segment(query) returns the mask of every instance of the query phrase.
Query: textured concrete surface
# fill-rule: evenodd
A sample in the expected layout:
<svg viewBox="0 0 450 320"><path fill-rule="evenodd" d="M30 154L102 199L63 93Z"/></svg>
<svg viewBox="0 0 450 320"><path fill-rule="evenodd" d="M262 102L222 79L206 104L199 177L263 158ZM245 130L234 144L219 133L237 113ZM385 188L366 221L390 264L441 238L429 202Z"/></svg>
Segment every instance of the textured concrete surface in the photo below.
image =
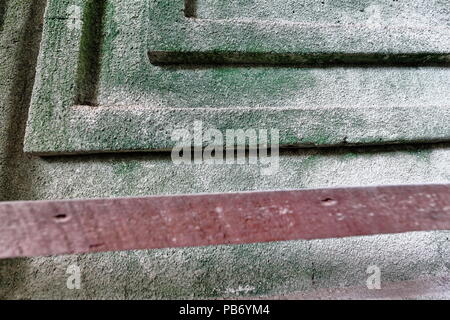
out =
<svg viewBox="0 0 450 320"><path fill-rule="evenodd" d="M331 54L337 56L351 53L388 55L397 53L405 56L421 53L431 56L436 53L443 59L448 61L448 51L450 47L450 38L448 34L448 3L444 1L421 2L416 0L405 0L398 3L389 0L315 1L239 1L225 2L188 0L187 2L196 3L198 13L192 13L193 17L186 18L184 0L154 0L150 2L149 42L155 51L184 52L207 52L219 54L224 52L275 53L286 53L292 57L298 54Z"/></svg>
<svg viewBox="0 0 450 320"><path fill-rule="evenodd" d="M27 156L22 153L22 145L33 80L45 1L6 0L0 3L1 42L0 47L0 200L84 198L249 190L261 190L356 185L450 182L450 143L434 144L336 148L282 151L279 174L271 176L262 176L257 165L211 166L195 165L173 166L169 153L137 154L113 154L43 158ZM353 238L339 240L301 241L267 244L127 252L27 259L0 260L0 298L158 298L272 296L336 287L364 286L368 277L366 270L369 265L377 265L381 270L382 283L450 275L450 232L421 232L395 235ZM82 274L82 290L67 290L67 269L74 262L80 266ZM120 90L111 86L100 93L100 99L113 99L120 96ZM410 85L414 86L414 81L405 81L396 92L408 99ZM423 88L429 97L444 97L432 88L417 85L416 89ZM421 297L445 298L449 295L432 293ZM430 77L439 77L439 70L435 76L431 69L422 69ZM421 79L417 74L409 79Z"/></svg>
<svg viewBox="0 0 450 320"><path fill-rule="evenodd" d="M240 5L230 5L220 0L186 0L195 4L195 17L209 19L254 19L276 21L286 21L308 23L317 23L315 22L334 24L338 23L345 24L358 24L372 17L372 20L379 19L379 23L390 25L408 25L412 26L425 25L434 25L438 26L448 23L449 6L447 0L416 1L412 0L401 1L383 0L349 0L343 1L337 0L324 0L320 1L312 0L264 0L242 1L232 1Z"/></svg>
<svg viewBox="0 0 450 320"><path fill-rule="evenodd" d="M258 32L252 33L232 20L229 24L240 31L235 38L228 38L232 32L220 25L215 30L195 30L204 24L194 21L193 31L184 21L182 0L124 0L108 1L54 0L49 3L25 143L25 150L35 154L49 154L104 151L170 150L175 143L170 138L174 128L191 128L194 120L202 120L205 128L227 129L232 128L275 128L280 130L280 145L317 145L370 144L445 140L450 138L450 71L444 66L425 67L421 64L408 67L385 66L385 58L395 53L398 64L412 54L420 55L425 65L435 50L446 57L450 51L450 33L446 24L404 31L397 26L393 27L399 35L409 34L409 39L398 38L382 28L377 28L377 39L359 35L363 39L357 43L338 38L343 33L331 26L319 42L328 46L317 51L366 56L366 45L378 55L380 67L339 67L325 63L322 67L224 66L199 65L159 66L150 63L147 53L152 50L205 51L247 52L261 51L277 55L277 46L286 51L313 46L309 42L293 44L289 43L304 35L317 36L316 30L291 31L283 38L277 24L272 28L262 25L259 31L272 30L271 41L263 41ZM372 30L366 18L360 25L361 30ZM441 5L435 9L437 15L445 11ZM78 18L73 18L73 8L78 8ZM342 28L358 33L344 24ZM445 34L434 35L436 29ZM381 7L391 8L383 1ZM431 18L431 24L441 22ZM409 49L399 48L404 43ZM386 44L390 38L395 44ZM335 9L345 14L345 9Z"/></svg>

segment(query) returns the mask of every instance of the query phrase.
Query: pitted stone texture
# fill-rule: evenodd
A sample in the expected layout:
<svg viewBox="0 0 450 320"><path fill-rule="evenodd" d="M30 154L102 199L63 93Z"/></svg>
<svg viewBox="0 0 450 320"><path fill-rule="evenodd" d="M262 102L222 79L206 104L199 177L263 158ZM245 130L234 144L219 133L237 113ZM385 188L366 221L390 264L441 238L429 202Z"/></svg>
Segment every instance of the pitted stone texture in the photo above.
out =
<svg viewBox="0 0 450 320"><path fill-rule="evenodd" d="M350 144L373 144L433 141L441 141L450 139L449 72L444 66L398 67L385 65L381 68L343 67L242 66L156 66L149 62L148 50L183 50L184 42L204 47L207 51L228 34L223 30L207 39L208 33L195 33L175 31L189 19L183 16L184 1L153 0L149 1L126 0L106 1L104 6L93 6L90 1L71 0L59 1L51 0L49 6L24 149L30 153L52 155L64 153L93 153L109 151L132 151L169 150L175 145L170 136L175 128L191 128L194 120L203 120L205 128L224 130L231 128L274 128L280 130L280 145L323 146ZM73 6L83 9L83 18L73 20L67 10ZM351 46L351 42L338 40L331 33L324 43L334 52L332 41ZM435 44L445 53L450 42L445 36L439 36ZM252 39L252 35L239 28L239 39ZM411 33L431 41L422 30ZM414 39L406 44L420 51ZM97 26L103 15L103 30ZM164 30L173 33L173 38L166 36ZM97 85L87 96L85 90ZM241 46L241 42L232 40L232 45ZM80 29L72 26L77 22L81 23ZM104 11L97 15L96 7ZM282 45L288 43L275 38ZM95 85L90 81L98 77Z"/></svg>
<svg viewBox="0 0 450 320"><path fill-rule="evenodd" d="M348 25L375 22L387 25L405 25L415 26L434 25L438 26L447 23L450 12L447 0L418 1L414 0L401 1L383 0L325 0L321 1L313 0L273 0L231 1L227 3L220 0L185 0L195 7L195 17L199 18L220 20L225 19L254 19L276 21L286 21L308 23L334 24L339 23Z"/></svg>
<svg viewBox="0 0 450 320"><path fill-rule="evenodd" d="M397 281L449 274L450 256L447 249L449 236L446 232L424 232L420 233L339 240L332 239L316 242L297 242L171 250L143 251L0 261L0 297L5 298L86 298L152 298L227 297L287 294L312 288L354 285L364 286L368 275L364 273L368 265L379 265L386 280ZM5 45L4 39L13 37L29 17L38 18L45 1L9 0L0 50L0 61L13 58L17 64L0 64L1 104L0 147L5 152L0 159L0 195L2 200L83 198L228 191L282 189L347 185L365 185L439 182L450 183L450 144L432 145L282 151L279 175L261 176L258 166L173 166L168 153L76 156L46 158L26 157L19 151L28 106L25 99L14 102L4 97L11 95L22 96L24 91L15 88L27 88L29 93L32 84L17 76L18 72L33 78L34 69L20 62L34 60L26 55L22 60L15 53L21 45L32 56L36 54L37 47L29 45L20 38ZM82 290L68 290L66 269L75 262L82 270ZM134 15L144 1L128 1L130 14ZM26 33L28 39L39 39L38 23ZM400 87L407 89L410 81L406 78ZM113 90L112 85L102 97L106 99ZM40 9L33 12L33 6Z"/></svg>

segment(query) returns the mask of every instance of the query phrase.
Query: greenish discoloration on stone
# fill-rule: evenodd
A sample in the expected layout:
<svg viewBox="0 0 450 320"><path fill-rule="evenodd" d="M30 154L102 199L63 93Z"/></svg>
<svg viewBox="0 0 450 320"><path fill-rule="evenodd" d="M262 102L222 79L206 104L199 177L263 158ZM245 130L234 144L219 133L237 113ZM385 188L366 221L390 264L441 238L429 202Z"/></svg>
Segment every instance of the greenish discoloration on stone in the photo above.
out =
<svg viewBox="0 0 450 320"><path fill-rule="evenodd" d="M194 17L185 17L185 0L156 0L150 2L149 47L151 60L157 63L190 63L203 60L231 63L241 62L302 64L328 62L361 63L375 61L379 63L403 61L407 63L433 62L437 63L448 61L450 45L448 22L448 3L436 0L433 7L428 4L420 4L414 0L393 4L391 0L364 1L329 1L321 3L311 0L302 2L268 1L249 1L220 4L216 1L205 1L187 0L196 3L200 12L193 13Z"/></svg>
<svg viewBox="0 0 450 320"><path fill-rule="evenodd" d="M48 9L40 60L24 149L30 153L50 155L69 153L88 153L119 151L170 150L176 142L170 140L174 128L191 128L194 120L202 120L205 127L223 130L230 128L280 129L280 145L321 146L348 144L375 144L405 142L443 141L450 139L449 72L445 67L404 68L400 67L366 68L354 67L307 68L256 66L156 66L151 64L147 55L149 42L162 43L168 39L160 28L176 30L171 24L184 24L182 1L155 0L144 2L135 0L101 1L52 1ZM67 10L71 5L81 8L80 28L69 28L70 16ZM180 38L202 44L203 36L180 32ZM64 56L64 69L58 62ZM252 39L251 32L241 38ZM77 104L89 104L94 106L73 106ZM255 50L261 46L253 44Z"/></svg>
<svg viewBox="0 0 450 320"><path fill-rule="evenodd" d="M137 171L142 169L142 165L137 161L133 161L129 162L120 162L114 165L114 173L118 175L125 175L131 173L138 173Z"/></svg>
<svg viewBox="0 0 450 320"><path fill-rule="evenodd" d="M450 183L450 147L449 143L435 144L281 150L279 171L273 176L261 176L259 165L230 165L216 166L196 165L174 166L168 153L113 154L42 157L32 157L22 154L22 144L39 42L40 21L44 8L44 1L8 0L0 46L0 99L0 200L27 200L107 197L306 188L358 185L437 183ZM0 260L0 297L5 299L20 298L90 299L123 298L182 298L235 297L285 294L314 289L365 285L367 278L366 267L375 264L381 268L383 282L424 277L449 275L448 232L424 232L395 235L314 241L303 241L235 246L138 251L27 259ZM397 113L381 108L376 113L387 113L387 118L404 115L399 121L408 121L407 105L413 102L424 105L444 102L447 93L440 90L448 82L448 71L439 68L343 70L338 68L331 70L297 70L300 80L314 87L309 96L306 90L293 97L296 88L289 92L290 97L277 96L274 107L279 107L304 97L304 106L309 101L338 101L345 98L362 105L382 100L385 107L390 100L395 106L405 103L405 109ZM103 59L100 75L99 101L103 103L126 100L130 102L137 101L152 87L148 83L135 92L122 81L140 69L138 64L126 70L112 60L108 63ZM60 96L64 91L36 97L46 111L39 117L32 111L37 126L44 129L41 137L50 145L51 135L63 135L47 121L63 110L61 104L52 102L75 97ZM136 36L136 26L118 24L106 30L102 47L124 53L128 47L117 45ZM58 89L76 89L74 82L54 73L58 66L41 56L40 64L46 63L46 71L39 69L36 86L40 87L45 79L55 79ZM52 42L44 40L43 49L50 51L58 48L60 39L56 34L61 31L57 26L66 13L60 7L74 2L60 0L53 2L56 14L47 22L55 28ZM66 289L67 268L75 262L82 270L82 290ZM173 77L180 80L198 74L209 80L213 71L208 70L174 71ZM119 10L121 21L127 12L116 9L125 1L108 1L104 19L113 19ZM66 65L72 75L76 75L78 65L62 52L54 51L58 63ZM164 103L180 100L182 84L173 92L166 84L158 88L171 95ZM128 1L128 12L134 16L144 1ZM265 77L286 77L289 71L274 69L265 73ZM121 77L110 86L106 86L108 73L112 78L117 70ZM111 123L110 132L120 139L127 137ZM370 123L375 111L367 121L357 121L358 115L351 118L361 128ZM321 128L326 110L313 123L313 127ZM420 115L439 114L439 109L424 109ZM230 119L223 119L223 129L233 123ZM412 120L403 127L420 125ZM446 298L432 293L423 297ZM374 126L369 134L376 136L378 129ZM426 122L430 132L436 125ZM289 142L297 135L285 135ZM317 138L327 137L325 129ZM201 94L210 99L207 92L200 90ZM248 78L257 77L249 70ZM188 101L186 96L177 107ZM244 121L257 121L249 116ZM110 140L99 134L98 139ZM74 31L72 37L82 36ZM336 80L340 85L329 85ZM252 101L243 101L250 107ZM129 119L123 115L120 121ZM199 96L195 103L202 102ZM255 74L264 73L258 69Z"/></svg>
<svg viewBox="0 0 450 320"><path fill-rule="evenodd" d="M391 25L405 24L410 25L432 24L437 26L448 23L448 16L450 12L447 0L412 1L372 0L304 0L300 1L294 0L234 0L226 2L219 0L186 0L187 3L195 4L194 16L198 18L219 20L228 19L253 19L273 21L285 21L306 23L341 24L351 25L363 23L370 19L380 18L384 24Z"/></svg>

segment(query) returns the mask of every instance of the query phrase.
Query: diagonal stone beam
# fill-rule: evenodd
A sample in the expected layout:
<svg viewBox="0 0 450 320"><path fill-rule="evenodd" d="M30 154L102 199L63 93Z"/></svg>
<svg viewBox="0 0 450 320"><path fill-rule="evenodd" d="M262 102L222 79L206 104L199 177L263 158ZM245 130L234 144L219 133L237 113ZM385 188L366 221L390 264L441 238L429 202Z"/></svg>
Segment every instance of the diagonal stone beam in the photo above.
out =
<svg viewBox="0 0 450 320"><path fill-rule="evenodd" d="M450 229L450 185L411 185L407 186L396 186L256 192L244 193L162 196L151 197L60 201L6 202L0 204L0 258L27 256L42 256L106 251L249 243L306 239L332 238L417 231Z"/></svg>

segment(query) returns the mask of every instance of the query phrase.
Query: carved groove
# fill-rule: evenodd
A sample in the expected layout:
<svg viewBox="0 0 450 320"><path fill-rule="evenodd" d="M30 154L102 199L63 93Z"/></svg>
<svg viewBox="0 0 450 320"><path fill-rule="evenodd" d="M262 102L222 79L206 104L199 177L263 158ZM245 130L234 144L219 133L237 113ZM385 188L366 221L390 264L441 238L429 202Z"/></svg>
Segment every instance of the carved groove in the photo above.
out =
<svg viewBox="0 0 450 320"><path fill-rule="evenodd" d="M197 0L184 0L185 2L185 17L189 18L193 18L197 17Z"/></svg>
<svg viewBox="0 0 450 320"><path fill-rule="evenodd" d="M285 65L303 67L321 67L345 65L351 66L353 65L358 66L362 65L373 66L449 66L450 62L450 56L447 54L425 53L397 54L379 54L375 53L371 54L364 53L346 54L334 53L326 54L322 53L312 54L298 54L294 53L290 54L266 53L234 52L180 52L158 51L149 51L148 54L151 63L157 65L262 65L281 66Z"/></svg>
<svg viewBox="0 0 450 320"><path fill-rule="evenodd" d="M97 93L101 62L101 51L103 35L103 28L106 0L88 0L84 8L82 34L80 45L79 64L77 74L77 96L75 100L75 104L93 106L97 105Z"/></svg>

